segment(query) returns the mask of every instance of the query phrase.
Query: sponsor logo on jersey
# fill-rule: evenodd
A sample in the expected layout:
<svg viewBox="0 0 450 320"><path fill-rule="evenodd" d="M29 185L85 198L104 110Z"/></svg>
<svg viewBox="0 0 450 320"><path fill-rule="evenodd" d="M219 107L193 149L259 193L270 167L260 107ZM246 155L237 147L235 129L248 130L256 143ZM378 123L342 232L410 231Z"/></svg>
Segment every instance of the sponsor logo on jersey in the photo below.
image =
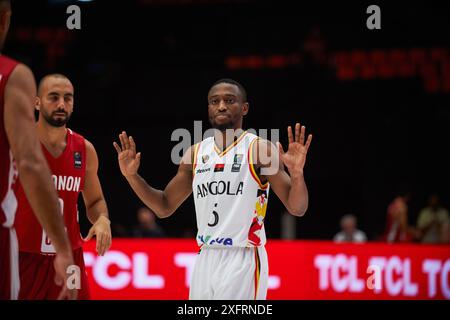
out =
<svg viewBox="0 0 450 320"><path fill-rule="evenodd" d="M235 196L238 195L242 195L243 190L244 182L239 182L236 188L233 188L230 181L225 181L213 181L204 183L197 185L197 198L201 197L201 198L205 197L209 195L223 195L223 194Z"/></svg>
<svg viewBox="0 0 450 320"><path fill-rule="evenodd" d="M78 169L81 169L82 167L81 153L79 152L74 152L74 167Z"/></svg>
<svg viewBox="0 0 450 320"><path fill-rule="evenodd" d="M210 168L207 168L203 169L197 169L196 174L199 174L203 173L208 172L212 169Z"/></svg>
<svg viewBox="0 0 450 320"><path fill-rule="evenodd" d="M232 162L239 164L243 163L242 162L243 156L243 154L235 154L234 157L234 161Z"/></svg>
<svg viewBox="0 0 450 320"><path fill-rule="evenodd" d="M243 156L243 154L235 154L234 157L233 163L232 165L231 172L239 172L241 167Z"/></svg>
<svg viewBox="0 0 450 320"><path fill-rule="evenodd" d="M55 186L55 189L59 191L70 191L79 192L80 190L81 177L65 176L60 176L52 175Z"/></svg>
<svg viewBox="0 0 450 320"><path fill-rule="evenodd" d="M231 170L231 172L239 172L241 167L241 164L239 164L233 163Z"/></svg>
<svg viewBox="0 0 450 320"><path fill-rule="evenodd" d="M233 241L232 238L216 238L214 239L209 235L206 236L200 235L197 237L200 242L207 245L211 245L215 244L216 245L231 246L233 245Z"/></svg>
<svg viewBox="0 0 450 320"><path fill-rule="evenodd" d="M214 172L223 172L224 170L224 168L225 164L224 164L219 163L215 165Z"/></svg>
<svg viewBox="0 0 450 320"><path fill-rule="evenodd" d="M209 159L209 156L207 155L202 155L202 161L204 165Z"/></svg>

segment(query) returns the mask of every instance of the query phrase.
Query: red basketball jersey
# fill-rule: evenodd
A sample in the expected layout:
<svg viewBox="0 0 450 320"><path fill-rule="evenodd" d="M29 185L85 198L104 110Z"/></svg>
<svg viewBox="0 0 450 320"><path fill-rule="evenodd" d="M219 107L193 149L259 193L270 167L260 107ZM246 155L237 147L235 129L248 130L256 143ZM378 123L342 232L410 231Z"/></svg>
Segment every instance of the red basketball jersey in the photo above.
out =
<svg viewBox="0 0 450 320"><path fill-rule="evenodd" d="M4 123L4 97L6 84L11 74L18 63L17 62L2 55L0 55L0 226L8 228L12 227L14 223L14 217L16 210L17 202L12 189L12 185L17 176L17 172L12 159L12 155L7 137L6 135Z"/></svg>
<svg viewBox="0 0 450 320"><path fill-rule="evenodd" d="M80 233L77 204L79 193L83 190L86 167L86 154L85 139L80 135L67 128L67 144L65 149L60 156L56 158L52 156L42 144L41 145L51 171L56 190L57 190L67 232L74 250L81 247L83 242ZM19 179L16 187L14 187L18 201L18 207L15 225L19 242L19 249L23 252L30 252L47 254L51 254L55 253L55 249L33 213L28 201L27 200Z"/></svg>

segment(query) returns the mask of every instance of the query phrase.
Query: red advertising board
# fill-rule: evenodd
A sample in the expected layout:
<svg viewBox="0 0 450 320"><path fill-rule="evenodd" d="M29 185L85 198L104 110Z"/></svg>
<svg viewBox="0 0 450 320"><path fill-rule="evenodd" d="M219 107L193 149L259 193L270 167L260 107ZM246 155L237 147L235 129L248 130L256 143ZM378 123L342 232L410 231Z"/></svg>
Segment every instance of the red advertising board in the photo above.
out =
<svg viewBox="0 0 450 320"><path fill-rule="evenodd" d="M326 241L291 241L269 240L266 247L269 259L269 284L268 299L445 299L450 299L450 246L403 244L396 245L380 243L352 244L337 244ZM198 251L195 240L165 239L114 239L112 248L102 258L95 254L95 242L87 243L84 249L92 299L188 299L189 281Z"/></svg>

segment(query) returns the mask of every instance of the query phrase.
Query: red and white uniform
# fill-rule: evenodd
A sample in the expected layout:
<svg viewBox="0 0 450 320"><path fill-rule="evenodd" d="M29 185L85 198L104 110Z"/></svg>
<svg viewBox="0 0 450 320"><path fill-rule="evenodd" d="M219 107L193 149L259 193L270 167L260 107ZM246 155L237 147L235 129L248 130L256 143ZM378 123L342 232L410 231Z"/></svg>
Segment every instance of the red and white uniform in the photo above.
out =
<svg viewBox="0 0 450 320"><path fill-rule="evenodd" d="M18 292L20 287L18 265L18 248L16 235L13 226L17 206L17 202L12 187L17 176L17 171L14 164L8 140L6 135L4 123L4 99L6 83L14 69L19 63L4 56L0 55L0 300L11 299L17 299Z"/></svg>
<svg viewBox="0 0 450 320"><path fill-rule="evenodd" d="M20 272L21 282L20 299L55 299L60 289L54 283L54 275L53 262L55 250L51 242L31 209L19 180L15 189L16 195L19 203L15 225L19 241L20 253ZM86 169L86 152L85 139L80 135L67 128L67 144L62 154L56 158L52 156L42 144L42 149L51 171L56 190L57 190L67 232L73 249L75 262L81 269L81 288L78 298L85 299L89 298L83 258L82 249L83 241L80 234L77 203L79 194L83 191Z"/></svg>

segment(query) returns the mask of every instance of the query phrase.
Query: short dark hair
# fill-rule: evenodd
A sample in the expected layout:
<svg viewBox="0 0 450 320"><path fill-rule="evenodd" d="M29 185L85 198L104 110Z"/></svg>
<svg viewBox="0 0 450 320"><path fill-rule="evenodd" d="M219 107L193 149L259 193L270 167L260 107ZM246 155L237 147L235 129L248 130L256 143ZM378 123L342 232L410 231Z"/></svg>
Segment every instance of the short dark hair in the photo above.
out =
<svg viewBox="0 0 450 320"><path fill-rule="evenodd" d="M53 74L49 74L43 77L40 81L38 85L38 95L39 97L43 86L43 85L47 79L51 78L55 78L66 79L70 81L70 79L66 76L64 74L54 73ZM1 1L3 0L0 0Z"/></svg>
<svg viewBox="0 0 450 320"><path fill-rule="evenodd" d="M232 79L228 78L223 78L219 80L218 80L211 86L210 90L215 86L222 83L225 83L234 85L238 87L240 91L242 96L243 102L247 102L247 93L244 87L238 82Z"/></svg>

